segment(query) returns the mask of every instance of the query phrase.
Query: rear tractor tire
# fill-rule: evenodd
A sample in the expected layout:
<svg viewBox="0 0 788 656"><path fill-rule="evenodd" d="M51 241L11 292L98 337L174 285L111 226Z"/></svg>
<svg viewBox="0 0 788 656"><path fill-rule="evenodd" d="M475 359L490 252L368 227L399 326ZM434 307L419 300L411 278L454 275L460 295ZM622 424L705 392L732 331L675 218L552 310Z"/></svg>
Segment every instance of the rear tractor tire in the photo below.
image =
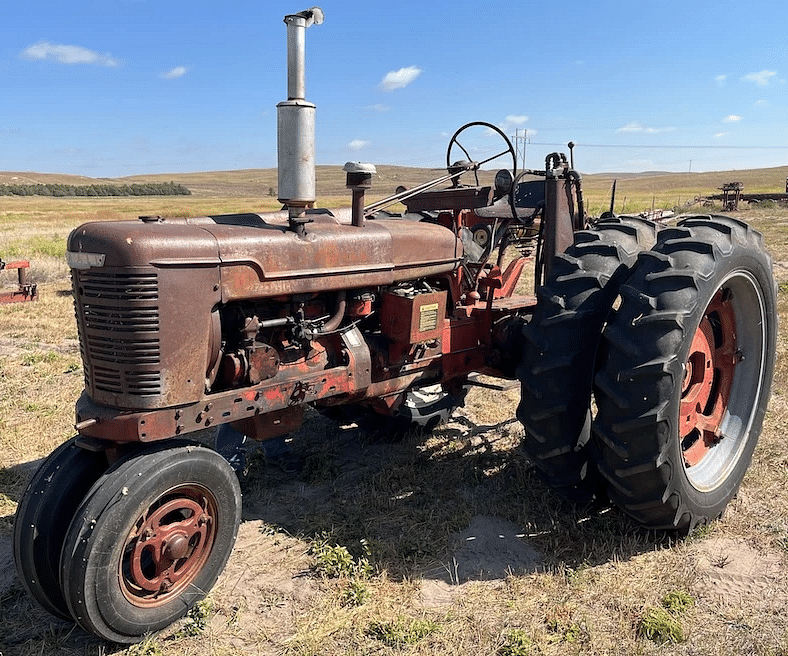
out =
<svg viewBox="0 0 788 656"><path fill-rule="evenodd" d="M203 447L180 443L175 446L164 444L133 454L110 468L91 488L77 512L66 535L61 556L61 586L71 615L84 629L104 639L118 643L136 643L149 633L159 631L181 617L211 589L230 556L240 522L241 496L238 480L229 464L218 453Z"/></svg>
<svg viewBox="0 0 788 656"><path fill-rule="evenodd" d="M596 379L596 396L599 408L594 427L600 470L609 483L609 497L623 510L647 528L689 530L718 518L738 489L748 467L760 433L769 397L775 358L776 330L776 289L769 256L763 249L761 236L745 224L726 217L695 216L681 221L678 227L661 232L654 250L641 254L633 274L621 291L621 306L603 334L609 357Z"/></svg>
<svg viewBox="0 0 788 656"><path fill-rule="evenodd" d="M441 384L413 388L407 391L404 402L397 410L393 418L402 431L417 430L415 431L429 432L438 426L448 421L456 409L463 405L467 387L462 385L457 392L450 392L445 390Z"/></svg>
<svg viewBox="0 0 788 656"><path fill-rule="evenodd" d="M549 276L537 293L538 301L532 320L524 329L525 343L522 365L518 371L522 389L517 415L526 429L525 449L541 478L558 493L571 501L581 503L593 500L597 496L599 480L591 453L591 397L599 344L603 327L610 314L621 285L628 276L639 252L652 246L656 238L655 223L634 217L601 220L593 229L576 232L573 246L555 257Z"/></svg>

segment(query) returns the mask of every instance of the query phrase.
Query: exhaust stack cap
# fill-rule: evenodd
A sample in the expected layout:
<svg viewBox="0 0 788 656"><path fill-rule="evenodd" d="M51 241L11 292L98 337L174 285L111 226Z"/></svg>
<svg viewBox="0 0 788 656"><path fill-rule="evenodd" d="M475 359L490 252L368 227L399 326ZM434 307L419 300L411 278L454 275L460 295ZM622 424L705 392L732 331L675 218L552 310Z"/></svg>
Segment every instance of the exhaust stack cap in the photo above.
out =
<svg viewBox="0 0 788 656"><path fill-rule="evenodd" d="M324 19L324 14L321 8L317 6L312 7L312 8L286 16L284 20L288 23L288 18L303 18L305 21L305 27L309 27L313 24L319 25L323 23Z"/></svg>

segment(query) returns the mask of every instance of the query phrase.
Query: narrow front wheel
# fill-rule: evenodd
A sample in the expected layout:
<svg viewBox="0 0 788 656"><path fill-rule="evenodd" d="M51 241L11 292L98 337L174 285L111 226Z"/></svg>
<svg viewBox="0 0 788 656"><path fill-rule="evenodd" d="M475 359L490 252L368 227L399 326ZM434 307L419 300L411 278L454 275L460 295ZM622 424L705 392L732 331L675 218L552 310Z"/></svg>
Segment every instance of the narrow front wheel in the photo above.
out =
<svg viewBox="0 0 788 656"><path fill-rule="evenodd" d="M61 559L61 583L71 615L85 629L105 639L119 643L137 642L147 633L158 631L181 617L211 589L230 556L240 521L241 495L237 479L230 465L216 452L199 446L181 444L175 447L164 445L135 454L120 462L97 481L76 513L65 539Z"/></svg>

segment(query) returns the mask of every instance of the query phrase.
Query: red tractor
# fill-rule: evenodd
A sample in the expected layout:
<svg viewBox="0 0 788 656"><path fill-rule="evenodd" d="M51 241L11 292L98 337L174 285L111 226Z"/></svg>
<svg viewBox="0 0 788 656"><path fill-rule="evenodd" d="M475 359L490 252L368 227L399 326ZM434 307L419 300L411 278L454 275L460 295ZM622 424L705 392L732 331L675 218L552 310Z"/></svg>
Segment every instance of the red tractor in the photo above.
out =
<svg viewBox="0 0 788 656"><path fill-rule="evenodd" d="M319 8L287 16L289 99L279 105L279 196L286 209L273 213L86 223L71 233L68 248L86 387L76 406L76 436L51 453L33 477L16 514L14 548L18 574L31 595L48 611L108 640L128 644L179 619L211 589L231 553L240 520L241 494L234 468L218 452L189 440L197 430L231 425L234 434L262 442L297 428L306 408L352 407L428 425L460 404L472 373L522 381L518 416L526 427L526 452L546 482L568 498L583 501L604 495L645 526L686 531L718 517L742 481L761 429L773 374L776 332L776 288L760 235L736 219L693 215L662 231L643 219L618 217L588 222L580 178L562 154L549 155L544 170L517 172L515 152L505 135L489 124L468 124L451 137L445 176L385 200L404 203L408 211L393 215L363 201L375 168L358 162L345 165L353 208L334 212L314 208L314 106L303 99L304 29L323 20ZM464 145L469 130L479 127L497 132L503 146L495 157L475 162ZM536 262L537 297L515 294L526 261ZM494 184L479 185L479 169L496 157L510 165L497 173Z"/></svg>

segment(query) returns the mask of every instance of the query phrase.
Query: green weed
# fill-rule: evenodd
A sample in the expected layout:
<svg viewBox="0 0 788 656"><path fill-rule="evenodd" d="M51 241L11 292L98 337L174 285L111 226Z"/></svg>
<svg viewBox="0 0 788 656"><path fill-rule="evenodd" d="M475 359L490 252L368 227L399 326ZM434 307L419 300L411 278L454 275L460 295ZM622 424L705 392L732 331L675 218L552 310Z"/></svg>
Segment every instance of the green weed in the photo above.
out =
<svg viewBox="0 0 788 656"><path fill-rule="evenodd" d="M184 619L181 627L176 634L179 637L193 637L201 635L207 628L214 611L214 605L211 599L206 598L194 605L187 613Z"/></svg>
<svg viewBox="0 0 788 656"><path fill-rule="evenodd" d="M504 642L497 652L499 656L528 656L531 647L533 643L524 629L512 629L504 636Z"/></svg>
<svg viewBox="0 0 788 656"><path fill-rule="evenodd" d="M358 580L350 581L348 588L344 591L343 600L343 604L346 606L360 606L367 602L370 596L369 590L366 584L362 581Z"/></svg>
<svg viewBox="0 0 788 656"><path fill-rule="evenodd" d="M337 545L331 545L325 543L311 547L310 552L315 558L315 563L312 570L329 578L336 578L344 575L348 576L352 575L354 563L353 557L345 547Z"/></svg>
<svg viewBox="0 0 788 656"><path fill-rule="evenodd" d="M672 642L677 643L685 641L681 622L663 608L650 607L646 612L640 621L638 627L638 632L641 636L658 643Z"/></svg>
<svg viewBox="0 0 788 656"><path fill-rule="evenodd" d="M155 638L149 637L139 643L133 645L126 650L127 656L163 656L163 652Z"/></svg>
<svg viewBox="0 0 788 656"><path fill-rule="evenodd" d="M683 591L678 590L667 593L662 600L662 604L664 608L673 613L682 613L688 608L694 605L694 598L689 594Z"/></svg>
<svg viewBox="0 0 788 656"><path fill-rule="evenodd" d="M371 573L371 566L366 558L355 559L345 546L330 543L325 535L311 546L309 552L315 559L312 570L316 573L329 578L337 578L343 576L354 576L367 579Z"/></svg>
<svg viewBox="0 0 788 656"><path fill-rule="evenodd" d="M46 353L39 353L25 354L22 358L21 364L24 366L31 366L40 363L51 363L55 362L59 359L59 355L56 353L51 351Z"/></svg>
<svg viewBox="0 0 788 656"><path fill-rule="evenodd" d="M396 620L385 622L375 622L371 624L367 632L371 637L391 647L401 647L407 645L414 645L430 635L440 630L440 626L437 622L427 619L414 619L410 620L400 615Z"/></svg>

